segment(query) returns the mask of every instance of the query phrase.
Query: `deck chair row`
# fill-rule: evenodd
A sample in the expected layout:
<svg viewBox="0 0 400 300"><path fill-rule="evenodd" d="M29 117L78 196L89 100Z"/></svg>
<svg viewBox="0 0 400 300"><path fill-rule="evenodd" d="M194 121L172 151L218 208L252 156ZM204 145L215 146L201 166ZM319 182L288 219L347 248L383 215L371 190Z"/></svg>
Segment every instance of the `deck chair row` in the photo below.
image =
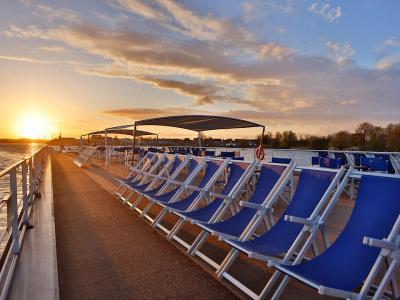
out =
<svg viewBox="0 0 400 300"><path fill-rule="evenodd" d="M399 220L400 206L397 200L400 194L400 178L395 176L359 173L351 169L334 170L311 168L298 168L292 163L288 165L235 162L208 158L184 157L175 155L173 159L163 158L167 161L155 176L141 170L134 176L142 178L140 183L128 185L129 197L117 196L167 235L187 248L190 255L197 255L215 268L217 276L231 282L254 299L269 297L276 299L282 294L290 278L294 278L316 289L321 294L346 298L363 299L369 293L382 264L386 263L390 267L375 290L374 299L379 299L385 292L387 285L391 285L393 295L398 294L394 276L398 268ZM251 258L263 261L276 270L260 293L253 292L229 273L229 269L241 252ZM331 246L326 231L326 221L351 177L359 180L359 191L351 217L336 241ZM221 263L215 262L200 250L209 235L214 235L233 248ZM196 225L202 230L193 242L189 243L178 236L178 232L187 221ZM277 201L288 202L287 208L276 222L272 216L272 210ZM178 221L169 230L161 222L169 212L178 217ZM319 231L323 235L324 252L320 254L315 242ZM159 206L162 210L154 217L148 213L153 206ZM256 231L263 223L268 229L262 234L257 236ZM297 187L293 187L294 172L299 172ZM138 204L144 200L148 204L141 210ZM315 258L306 257L310 250ZM222 181L220 191L215 187ZM201 180L196 180L201 172Z"/></svg>

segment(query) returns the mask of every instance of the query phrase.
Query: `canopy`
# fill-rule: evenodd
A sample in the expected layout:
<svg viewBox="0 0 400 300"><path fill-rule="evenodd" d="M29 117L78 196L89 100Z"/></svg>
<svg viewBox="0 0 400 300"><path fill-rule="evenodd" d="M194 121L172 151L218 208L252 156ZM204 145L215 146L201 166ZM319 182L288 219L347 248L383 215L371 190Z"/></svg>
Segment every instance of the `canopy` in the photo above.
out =
<svg viewBox="0 0 400 300"><path fill-rule="evenodd" d="M243 128L256 127L263 127L265 126L256 123L244 120L234 118L218 116L204 115L181 115L177 116L171 116L148 119L142 120L135 122L135 125L146 125L167 126L180 128L194 131L199 132L212 130L225 129Z"/></svg>
<svg viewBox="0 0 400 300"><path fill-rule="evenodd" d="M133 129L109 129L105 130L91 132L87 135L101 134L105 134L105 133L107 130L107 134L115 134L128 135L133 136L135 131L135 136L140 136L155 135L157 134L145 131L138 130L134 131Z"/></svg>

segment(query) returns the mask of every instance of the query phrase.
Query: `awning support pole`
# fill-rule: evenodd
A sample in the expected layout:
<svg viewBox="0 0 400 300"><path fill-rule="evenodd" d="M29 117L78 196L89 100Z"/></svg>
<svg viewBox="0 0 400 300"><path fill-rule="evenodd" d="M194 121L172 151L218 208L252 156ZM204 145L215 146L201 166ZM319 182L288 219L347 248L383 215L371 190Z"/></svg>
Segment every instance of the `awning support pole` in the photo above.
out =
<svg viewBox="0 0 400 300"><path fill-rule="evenodd" d="M201 147L201 131L199 131L198 134L198 143L200 149Z"/></svg>
<svg viewBox="0 0 400 300"><path fill-rule="evenodd" d="M107 137L107 128L105 131L105 167L108 168L108 152Z"/></svg>
<svg viewBox="0 0 400 300"><path fill-rule="evenodd" d="M136 127L136 123L135 121L134 128L133 142L132 153L132 166L134 166L135 159L135 155L136 141L136 131L137 125Z"/></svg>

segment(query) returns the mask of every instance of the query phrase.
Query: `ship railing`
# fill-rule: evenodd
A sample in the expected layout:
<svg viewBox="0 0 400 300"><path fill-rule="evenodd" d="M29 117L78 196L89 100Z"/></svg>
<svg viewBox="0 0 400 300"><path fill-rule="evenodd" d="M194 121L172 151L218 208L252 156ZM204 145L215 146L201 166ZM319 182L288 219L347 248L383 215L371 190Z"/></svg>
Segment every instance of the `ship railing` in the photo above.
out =
<svg viewBox="0 0 400 300"><path fill-rule="evenodd" d="M31 155L20 160L4 170L0 172L0 181L3 186L7 187L4 198L0 202L0 300L6 299L10 288L17 263L22 247L26 231L34 227L29 222L35 200L40 197L39 186L42 177L48 154L48 147L46 146Z"/></svg>

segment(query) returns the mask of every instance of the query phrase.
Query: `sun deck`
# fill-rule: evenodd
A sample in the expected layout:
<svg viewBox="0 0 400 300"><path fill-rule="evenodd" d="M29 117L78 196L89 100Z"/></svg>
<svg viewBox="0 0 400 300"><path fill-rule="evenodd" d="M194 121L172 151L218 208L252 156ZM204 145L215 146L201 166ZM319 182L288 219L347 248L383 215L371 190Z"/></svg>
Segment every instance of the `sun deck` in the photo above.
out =
<svg viewBox="0 0 400 300"><path fill-rule="evenodd" d="M104 161L92 158L91 163L80 168L73 163L74 156L54 153L48 166L44 181L53 186L53 194L44 188L39 204L49 197L54 200L54 223L47 222L47 231L55 227L56 252L40 251L30 246L41 227L37 220L40 216L35 214L35 229L29 232L15 276L9 299L26 299L33 290L40 299L50 290L48 299L116 298L174 298L215 299L248 298L244 293L225 280L218 280L212 268L197 256L190 256L178 243L169 241L165 236L147 224L145 218L140 218L112 195L116 187L112 177L126 177L123 165L111 162L107 170L103 167ZM264 263L240 255L239 259L234 263L229 272L253 291L260 291L273 271ZM354 202L342 196L329 221L328 226L329 239L333 241L342 229L348 218ZM281 299L325 299L313 290L304 285L291 280ZM215 238L209 238L200 250L219 263L229 251L229 247ZM197 227L186 223L179 235L182 240L191 242L199 231ZM26 268L36 268L42 264L46 265L45 272L34 278ZM170 215L163 222L163 226L170 228L176 217ZM37 266L28 263L32 253L37 255ZM275 212L277 218L284 208L277 205ZM24 282L30 285L29 289L23 288ZM51 203L47 203L47 211L52 208ZM48 246L54 245L49 238ZM149 212L156 215L157 210Z"/></svg>
<svg viewBox="0 0 400 300"><path fill-rule="evenodd" d="M92 163L83 168L79 168L72 163L72 157L55 154L53 160L54 193L60 289L61 296L102 295L107 292L114 296L119 295L126 297L157 298L184 298L188 297L199 298L247 298L243 293L223 280L217 280L212 269L197 257L191 257L176 243L172 243L166 239L113 197L111 193L115 190L115 185L112 181L113 176L124 176L125 172L121 164L110 164L108 170L103 168L103 161L92 159ZM244 281L254 290L262 289L266 278L272 274L264 263L257 262L243 256L235 263L230 271L235 277ZM293 281L283 296L283 299L322 299L314 291ZM230 248L212 238L201 250L218 261L223 259ZM333 224L340 217L344 224L352 205L349 200L344 200L333 220ZM178 237L190 242L199 229L187 224ZM174 217L170 215L162 225L169 227ZM341 229L337 226L332 226L332 235ZM100 288L97 282L104 282ZM77 276L82 278L77 281Z"/></svg>

